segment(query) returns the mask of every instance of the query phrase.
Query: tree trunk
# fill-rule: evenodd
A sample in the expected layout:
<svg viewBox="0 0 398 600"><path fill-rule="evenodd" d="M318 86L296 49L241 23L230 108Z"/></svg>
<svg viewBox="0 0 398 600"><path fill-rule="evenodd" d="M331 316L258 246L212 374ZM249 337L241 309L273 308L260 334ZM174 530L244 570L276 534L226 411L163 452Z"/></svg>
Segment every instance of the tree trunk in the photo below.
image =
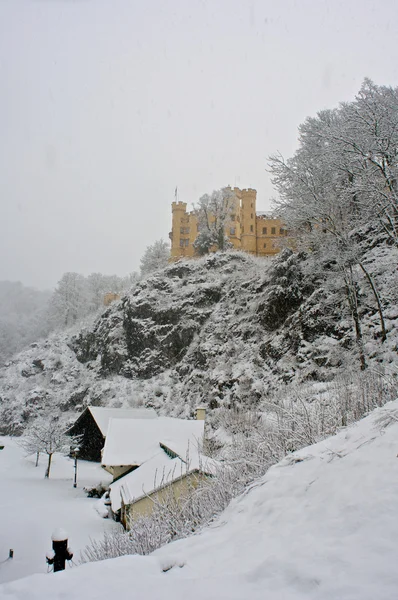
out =
<svg viewBox="0 0 398 600"><path fill-rule="evenodd" d="M36 455L36 461L35 466L38 467L39 461L40 452L37 452Z"/></svg>
<svg viewBox="0 0 398 600"><path fill-rule="evenodd" d="M344 278L346 286L346 290L347 298L352 316L354 321L356 338L356 341L359 353L360 366L361 370L365 370L367 367L363 345L363 337L361 323L358 308L358 299L357 292L353 275L352 267L350 266L347 271L344 272Z"/></svg>
<svg viewBox="0 0 398 600"><path fill-rule="evenodd" d="M382 342L386 341L387 335L385 327L384 317L381 302L380 297L373 280L371 276L367 270L360 262L359 265L366 277L374 295L377 304L380 321L381 330L382 338Z"/></svg>
<svg viewBox="0 0 398 600"><path fill-rule="evenodd" d="M50 474L51 463L52 459L52 453L48 455L48 463L45 475L45 478L49 478Z"/></svg>

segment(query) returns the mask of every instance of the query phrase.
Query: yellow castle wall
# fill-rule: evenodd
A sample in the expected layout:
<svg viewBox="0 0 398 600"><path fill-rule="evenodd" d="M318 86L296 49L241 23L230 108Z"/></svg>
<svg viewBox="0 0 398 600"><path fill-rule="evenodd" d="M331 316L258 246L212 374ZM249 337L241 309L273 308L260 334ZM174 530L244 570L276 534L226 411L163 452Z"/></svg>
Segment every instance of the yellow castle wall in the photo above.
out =
<svg viewBox="0 0 398 600"><path fill-rule="evenodd" d="M235 249L244 251L257 256L271 256L277 254L280 250L282 239L286 237L286 230L281 220L277 218L275 219L256 213L256 190L251 188L242 190L236 187L232 189L236 197L236 207L231 221L226 228L226 234ZM193 245L198 233L198 221L195 212L187 212L187 204L183 202L172 202L172 230L170 234L171 246L171 261L175 261L181 257L192 257L196 256Z"/></svg>

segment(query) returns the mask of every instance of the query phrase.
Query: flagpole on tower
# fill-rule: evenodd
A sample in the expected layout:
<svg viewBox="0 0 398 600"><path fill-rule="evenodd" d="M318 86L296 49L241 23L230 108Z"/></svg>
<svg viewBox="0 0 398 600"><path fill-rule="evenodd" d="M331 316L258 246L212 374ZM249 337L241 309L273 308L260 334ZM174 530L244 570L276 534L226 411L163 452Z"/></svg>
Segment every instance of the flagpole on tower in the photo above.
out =
<svg viewBox="0 0 398 600"><path fill-rule="evenodd" d="M175 200L177 203L178 199L178 186L176 186L175 189Z"/></svg>

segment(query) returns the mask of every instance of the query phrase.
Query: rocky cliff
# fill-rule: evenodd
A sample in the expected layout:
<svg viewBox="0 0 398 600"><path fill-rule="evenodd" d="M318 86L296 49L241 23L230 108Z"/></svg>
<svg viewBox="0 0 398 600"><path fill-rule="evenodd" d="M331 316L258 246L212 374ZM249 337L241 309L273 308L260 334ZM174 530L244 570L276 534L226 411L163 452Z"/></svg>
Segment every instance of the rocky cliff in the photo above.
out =
<svg viewBox="0 0 398 600"><path fill-rule="evenodd" d="M25 351L14 357L0 375L0 431L19 433L36 414L54 409L73 414L87 404L122 406L145 404L167 414L190 416L199 403L214 409L221 407L259 407L276 390L290 383L305 382L317 385L332 380L341 370L356 368L358 361L353 322L346 302L342 283L330 275L330 264L314 270L309 256L285 249L276 259L267 261L239 253L214 254L202 259L175 263L136 284L120 301L112 305L94 322L77 332L58 333L42 343L33 344ZM381 291L388 335L386 343L380 340L376 308L365 280L358 281L365 350L369 362L385 366L397 364L398 287L396 249L377 247L369 251L367 261L376 272L375 280Z"/></svg>

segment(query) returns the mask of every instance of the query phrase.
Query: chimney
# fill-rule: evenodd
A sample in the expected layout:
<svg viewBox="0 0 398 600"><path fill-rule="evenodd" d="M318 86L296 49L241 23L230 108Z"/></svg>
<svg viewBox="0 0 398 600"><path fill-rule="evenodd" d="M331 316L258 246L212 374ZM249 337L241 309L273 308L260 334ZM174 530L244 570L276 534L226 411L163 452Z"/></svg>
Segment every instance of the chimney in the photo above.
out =
<svg viewBox="0 0 398 600"><path fill-rule="evenodd" d="M206 407L202 406L196 408L196 420L203 420L204 422L206 415Z"/></svg>

